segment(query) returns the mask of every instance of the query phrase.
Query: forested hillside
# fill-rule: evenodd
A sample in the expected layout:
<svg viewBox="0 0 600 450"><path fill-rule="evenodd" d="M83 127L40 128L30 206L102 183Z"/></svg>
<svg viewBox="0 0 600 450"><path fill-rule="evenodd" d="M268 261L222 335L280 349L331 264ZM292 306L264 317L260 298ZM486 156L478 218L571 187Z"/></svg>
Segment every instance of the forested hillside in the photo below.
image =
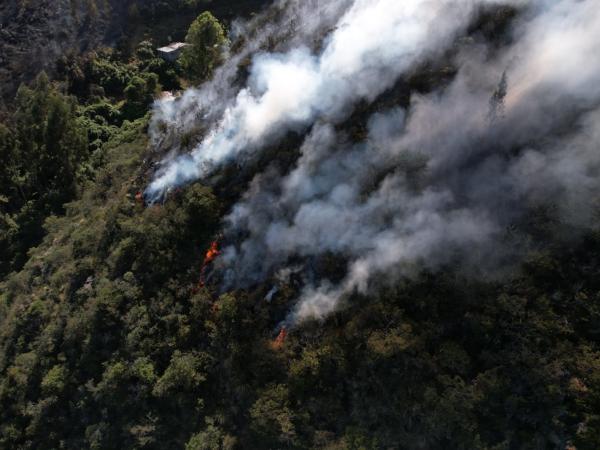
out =
<svg viewBox="0 0 600 450"><path fill-rule="evenodd" d="M226 2L210 0L44 0L6 0L0 3L0 99L10 102L21 81L30 82L42 69L53 75L72 58L104 46L116 47L127 55L133 50L131 44L144 38L153 37L160 44L167 44L169 39L184 39L185 28L203 8L209 7L218 18L231 20L236 17L242 17L260 9L266 2L262 0L238 0Z"/></svg>
<svg viewBox="0 0 600 450"><path fill-rule="evenodd" d="M62 43L85 31L84 18L63 37L47 39L42 69L11 96L11 84L30 79L31 73L12 64L0 86L7 100L0 124L0 334L0 449L531 449L592 450L600 448L600 259L598 123L600 70L590 57L600 44L592 39L600 19L592 1L470 2L451 0L442 8L425 1L357 0L250 2L214 2L69 2L81 19L97 8L98 36L66 57ZM49 25L46 9L31 1L0 4L0 16ZM189 44L176 62L163 61L155 51L164 26ZM139 26L156 31L124 30L133 13ZM3 51L1 64L19 60ZM112 32L128 36L116 46Z"/></svg>

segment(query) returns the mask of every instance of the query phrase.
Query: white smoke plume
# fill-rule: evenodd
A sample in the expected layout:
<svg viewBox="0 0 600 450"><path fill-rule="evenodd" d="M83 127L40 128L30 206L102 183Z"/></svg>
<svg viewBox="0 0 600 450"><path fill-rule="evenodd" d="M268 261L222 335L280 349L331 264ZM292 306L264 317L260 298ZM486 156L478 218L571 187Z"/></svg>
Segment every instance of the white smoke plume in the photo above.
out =
<svg viewBox="0 0 600 450"><path fill-rule="evenodd" d="M361 99L372 100L392 85L399 76L427 56L444 49L463 28L467 26L474 10L484 0L354 0L339 20L320 54L316 55L307 46L299 46L283 54L259 54L254 57L248 86L239 92L234 102L223 111L221 118L192 152L169 161L159 172L146 191L146 199L151 203L161 198L171 189L206 176L225 162L239 157L242 152L250 152L261 148L268 139L273 139L292 129L303 129L319 118L335 121L347 116L352 104ZM198 96L190 93L177 108L185 110ZM319 5L308 17L319 17L324 7ZM172 111L166 115L177 116Z"/></svg>
<svg viewBox="0 0 600 450"><path fill-rule="evenodd" d="M336 0L325 3L319 0L280 0L266 12L247 23L235 22L231 25L230 40L236 43L242 42L240 49L229 55L224 64L218 68L213 78L200 87L186 90L181 98L176 101L156 101L149 130L153 147L161 151L170 150L168 157L163 162L163 167L173 163L174 158L182 149L182 136L200 134L205 130L217 127L227 109L233 105L240 90L237 84L237 80L240 74L240 67L245 66L254 55L264 53L263 49L272 46L275 42L279 54L307 44L335 25L352 0Z"/></svg>
<svg viewBox="0 0 600 450"><path fill-rule="evenodd" d="M229 218L229 229L247 231L249 235L241 244L226 250L223 262L237 286L263 279L294 255L309 256L328 251L349 257L348 274L339 284L325 280L316 285L308 283L295 310L288 319L291 324L309 317L321 318L333 311L344 298L356 291L366 293L374 276L384 274L388 279L407 274L416 266L434 268L455 262L457 254L463 267L484 271L514 260L527 246L517 237L507 238L506 230L530 208L550 202L559 208L561 219L576 227L588 226L592 219L592 206L600 186L600 62L593 56L600 51L600 11L593 2L536 2L514 33L515 43L497 54L480 45L467 46L456 59L460 69L453 82L441 92L413 97L409 111L396 110L372 117L367 142L357 145L346 145L327 123L315 127L302 148L302 156L293 171L285 176L267 173L258 176L244 200L236 206ZM501 116L490 121L490 101L500 80L506 80L508 85ZM376 174L386 174L374 190L368 190ZM421 168L416 177L412 173L414 168Z"/></svg>
<svg viewBox="0 0 600 450"><path fill-rule="evenodd" d="M488 274L513 264L531 245L526 237L507 232L536 206L554 206L561 221L575 231L592 225L593 207L600 191L600 49L600 8L595 0L538 0L508 3L522 7L508 40L499 47L479 39L456 42L469 24L478 5L491 2L449 0L363 1L346 2L336 28L318 55L300 46L281 55L264 54L255 58L249 86L232 99L193 154L168 162L148 190L149 198L158 198L171 187L206 175L216 167L248 151L255 152L287 131L311 128L301 149L301 156L288 174L271 167L256 176L247 192L227 218L226 234L232 239L218 262L228 287L244 287L271 279L287 267L298 268L298 260L309 260L326 252L342 256L348 265L343 280L305 279L300 299L286 321L291 325L308 318L324 318L355 292L366 293L379 280L393 281L416 271L457 264L465 271ZM435 59L451 46L455 50L452 63L457 70L452 82L427 95L412 95L408 109L395 108L371 115L365 142L353 143L338 126L359 100L372 101L425 59Z"/></svg>

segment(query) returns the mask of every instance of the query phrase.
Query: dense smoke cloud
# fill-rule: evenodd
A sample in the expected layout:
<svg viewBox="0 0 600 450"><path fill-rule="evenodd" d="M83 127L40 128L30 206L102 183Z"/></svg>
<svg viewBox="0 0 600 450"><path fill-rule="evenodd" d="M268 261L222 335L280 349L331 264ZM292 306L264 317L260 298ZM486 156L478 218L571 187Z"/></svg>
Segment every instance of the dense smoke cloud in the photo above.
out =
<svg viewBox="0 0 600 450"><path fill-rule="evenodd" d="M241 40L245 43L241 48L227 58L224 64L216 70L214 77L199 88L188 89L176 102L171 99L156 102L150 125L150 135L153 147L161 151L170 150L168 157L163 162L164 167L172 164L177 154L182 150L182 135L199 134L204 130L217 127L227 109L232 107L240 90L236 83L239 76L240 67L256 54L261 54L261 49L277 43L276 50L282 54L304 45L335 25L353 0L337 0L324 3L320 0L280 0L265 14L260 15L248 23L234 22L231 27L230 37L233 42Z"/></svg>
<svg viewBox="0 0 600 450"><path fill-rule="evenodd" d="M181 159L160 175L150 192L161 192L167 180L185 181L204 174L208 163L219 163L249 148L256 149L290 127L312 125L294 169L284 174L272 168L256 176L248 191L227 218L227 236L245 238L225 249L218 263L225 274L226 287L246 287L282 273L301 271L296 260L308 260L329 251L348 261L346 277L340 281L305 278L300 300L288 318L289 325L307 318L323 318L354 292L366 293L381 276L388 282L419 270L457 264L466 272L488 274L507 268L529 248L527 238L507 231L535 207L552 205L564 225L576 230L590 227L600 182L600 10L594 0L529 1L515 24L510 43L500 49L478 41L464 41L453 59L457 72L450 84L427 95L413 95L407 111L398 108L374 114L370 120L365 142L353 143L333 125L343 119L352 103L362 98L372 100L425 57L440 54L469 23L475 3L466 1L355 2L340 21L351 25L340 26L328 41L323 54L317 59L302 48L280 56L262 56L256 60L250 90L242 91L223 120L234 120L233 134L219 136L224 128L217 128L192 156ZM280 87L268 77L290 68L296 64L307 79L305 89L291 89L294 99L279 105L282 97L270 98ZM365 25L382 21L373 39L368 32L358 38L351 24ZM227 143L208 151L205 144L223 140ZM181 168L185 160L193 167L189 172Z"/></svg>
<svg viewBox="0 0 600 450"><path fill-rule="evenodd" d="M203 140L191 153L179 157L165 166L147 189L146 196L149 201L156 201L172 188L206 176L223 163L264 146L267 140L275 138L292 129L301 129L312 123L318 117L330 120L339 120L347 115L352 104L361 99L371 100L391 86L398 77L416 63L449 45L455 36L468 24L475 6L482 2L473 0L411 0L399 2L395 0L355 0L336 24L336 30L328 37L323 51L317 56L307 46L299 46L283 54L258 54L254 58L248 87L241 90L233 103L223 111L221 120L208 132ZM309 17L319 17L322 7L318 7ZM183 103L190 102L187 96Z"/></svg>

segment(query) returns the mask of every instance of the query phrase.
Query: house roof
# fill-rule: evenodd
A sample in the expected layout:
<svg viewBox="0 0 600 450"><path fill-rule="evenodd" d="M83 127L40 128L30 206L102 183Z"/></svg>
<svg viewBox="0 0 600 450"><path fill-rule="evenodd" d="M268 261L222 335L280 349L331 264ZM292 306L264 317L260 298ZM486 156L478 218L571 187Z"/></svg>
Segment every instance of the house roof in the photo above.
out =
<svg viewBox="0 0 600 450"><path fill-rule="evenodd" d="M188 45L188 44L181 42L174 42L176 43L172 43L167 46L159 48L158 49L159 52L168 53L179 50L180 49Z"/></svg>

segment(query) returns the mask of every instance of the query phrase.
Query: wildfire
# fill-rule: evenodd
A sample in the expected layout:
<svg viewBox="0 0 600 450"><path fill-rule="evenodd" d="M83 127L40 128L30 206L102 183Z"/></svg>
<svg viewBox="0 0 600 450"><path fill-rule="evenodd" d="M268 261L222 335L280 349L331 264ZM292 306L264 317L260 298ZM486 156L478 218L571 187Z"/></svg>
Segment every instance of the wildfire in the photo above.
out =
<svg viewBox="0 0 600 450"><path fill-rule="evenodd" d="M218 243L217 241L213 241L210 246L205 255L204 261L203 264L203 269L209 264L218 256L219 256L220 252L218 248Z"/></svg>
<svg viewBox="0 0 600 450"><path fill-rule="evenodd" d="M282 327L276 339L272 342L271 346L273 350L280 350L283 346L285 342L288 332L287 334L287 329L284 327Z"/></svg>
<svg viewBox="0 0 600 450"><path fill-rule="evenodd" d="M202 266L200 274L200 280L198 288L204 287L206 283L206 274L208 267L220 254L218 241L213 241L210 246L205 255Z"/></svg>
<svg viewBox="0 0 600 450"><path fill-rule="evenodd" d="M135 198L136 202L142 205L145 203L143 193L140 191L136 193Z"/></svg>

